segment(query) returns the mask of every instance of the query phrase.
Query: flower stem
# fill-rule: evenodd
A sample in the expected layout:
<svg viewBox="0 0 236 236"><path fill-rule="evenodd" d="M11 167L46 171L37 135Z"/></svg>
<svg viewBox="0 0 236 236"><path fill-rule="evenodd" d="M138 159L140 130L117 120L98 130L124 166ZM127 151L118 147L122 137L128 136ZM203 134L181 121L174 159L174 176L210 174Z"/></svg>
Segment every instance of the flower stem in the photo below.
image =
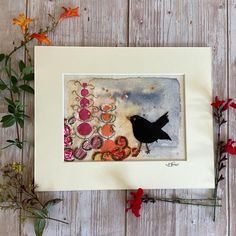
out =
<svg viewBox="0 0 236 236"><path fill-rule="evenodd" d="M147 203L149 202L154 203L157 201L167 202L179 204L188 205L205 206L210 207L214 206L215 207L221 207L222 205L216 202L222 199L217 199L215 204L215 199L210 198L202 199L192 199L174 198L153 198L146 196L145 195L142 199L142 202ZM203 201L208 202L210 203L203 203Z"/></svg>
<svg viewBox="0 0 236 236"><path fill-rule="evenodd" d="M219 114L220 110L219 112L218 110L218 115L216 120L217 124L217 138L216 143L217 141L217 147L215 159L215 188L213 194L214 201L213 216L213 220L215 223L216 217L216 208L217 198L219 178L219 162L221 151L221 142L220 144L221 136L221 115Z"/></svg>
<svg viewBox="0 0 236 236"><path fill-rule="evenodd" d="M68 222L64 221L54 218L49 217L41 218L32 216L26 215L26 218L37 219L46 219L58 222L65 224L70 224Z"/></svg>

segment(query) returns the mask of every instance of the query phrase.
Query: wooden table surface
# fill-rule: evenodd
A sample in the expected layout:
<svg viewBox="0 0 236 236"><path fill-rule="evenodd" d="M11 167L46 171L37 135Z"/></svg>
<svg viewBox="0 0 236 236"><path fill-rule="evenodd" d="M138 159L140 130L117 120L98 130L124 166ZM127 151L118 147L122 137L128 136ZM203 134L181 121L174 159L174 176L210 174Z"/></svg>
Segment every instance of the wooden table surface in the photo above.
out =
<svg viewBox="0 0 236 236"><path fill-rule="evenodd" d="M80 7L80 18L68 19L60 25L54 34L49 35L53 41L53 45L94 46L115 46L119 47L138 46L209 46L213 48L213 76L214 94L225 98L230 97L236 99L236 0L84 0L0 0L0 51L7 52L12 48L11 41L19 39L19 30L11 24L11 19L18 16L22 12L35 19L33 29L46 26L48 22L47 13L59 14L61 6ZM192 206L183 206L164 203L144 205L141 218L136 218L129 214L125 214L124 204L128 196L127 191L87 191L40 193L41 199L47 199L53 197L59 197L64 199L64 203L54 208L51 216L65 218L71 223L68 225L52 222L46 228L45 235L50 236L91 236L95 235L118 236L170 236L174 235L187 236L217 236L236 235L236 159L231 158L227 164L225 184L221 184L220 194L224 199L223 206L218 212L217 221L212 223L212 209ZM29 141L21 153L13 148L1 151L0 162L4 163L14 160L22 161L27 168L27 178L31 178L33 170L33 153L34 149L33 130L34 126L33 119L33 96L25 96L26 112L31 115L31 119L26 123L23 133L24 139ZM34 235L32 224L28 223L22 224L18 219L18 212L0 212L0 236ZM159 196L205 196L211 193L210 190L147 190L148 193ZM229 137L236 138L236 112L230 111L227 115L230 122L224 132L225 138ZM1 129L0 146L4 146L6 138L15 137L15 129ZM6 112L6 107L1 101L0 108L1 116ZM22 58L24 51L17 53L17 58Z"/></svg>

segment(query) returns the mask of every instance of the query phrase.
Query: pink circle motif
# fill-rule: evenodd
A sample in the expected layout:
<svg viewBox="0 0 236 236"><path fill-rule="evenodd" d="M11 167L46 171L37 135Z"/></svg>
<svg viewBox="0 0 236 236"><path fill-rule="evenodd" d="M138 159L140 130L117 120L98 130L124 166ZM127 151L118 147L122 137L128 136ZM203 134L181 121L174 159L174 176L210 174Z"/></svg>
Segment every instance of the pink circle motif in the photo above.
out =
<svg viewBox="0 0 236 236"><path fill-rule="evenodd" d="M72 155L73 155L73 153L72 149L65 149L64 152L64 160L67 161L73 161L74 159Z"/></svg>
<svg viewBox="0 0 236 236"><path fill-rule="evenodd" d="M90 92L86 89L84 87L81 91L81 95L84 97L86 97L89 93Z"/></svg>
<svg viewBox="0 0 236 236"><path fill-rule="evenodd" d="M90 124L88 123L81 123L81 124L77 126L77 131L80 135L85 136L89 135L92 131L92 128Z"/></svg>
<svg viewBox="0 0 236 236"><path fill-rule="evenodd" d="M64 125L64 136L67 136L71 134L71 130L69 126L68 125Z"/></svg>
<svg viewBox="0 0 236 236"><path fill-rule="evenodd" d="M72 142L72 138L68 136L64 136L64 146L66 147L71 146L73 141Z"/></svg>
<svg viewBox="0 0 236 236"><path fill-rule="evenodd" d="M85 109L81 109L79 112L79 115L80 119L84 121L89 119L91 114L89 110Z"/></svg>
<svg viewBox="0 0 236 236"><path fill-rule="evenodd" d="M84 98L83 97L80 101L80 106L83 107L87 107L89 104L90 103L88 99Z"/></svg>
<svg viewBox="0 0 236 236"><path fill-rule="evenodd" d="M84 88L88 86L88 84L84 82L83 84L82 82L82 87L84 87Z"/></svg>

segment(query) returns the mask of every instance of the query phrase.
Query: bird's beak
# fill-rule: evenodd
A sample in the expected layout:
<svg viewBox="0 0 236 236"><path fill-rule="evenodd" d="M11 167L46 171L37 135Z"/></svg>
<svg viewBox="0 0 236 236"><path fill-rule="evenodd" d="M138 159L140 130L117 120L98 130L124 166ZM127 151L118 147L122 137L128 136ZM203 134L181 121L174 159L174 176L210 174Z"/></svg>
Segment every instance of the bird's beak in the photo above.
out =
<svg viewBox="0 0 236 236"><path fill-rule="evenodd" d="M126 116L127 119L130 120L130 116Z"/></svg>

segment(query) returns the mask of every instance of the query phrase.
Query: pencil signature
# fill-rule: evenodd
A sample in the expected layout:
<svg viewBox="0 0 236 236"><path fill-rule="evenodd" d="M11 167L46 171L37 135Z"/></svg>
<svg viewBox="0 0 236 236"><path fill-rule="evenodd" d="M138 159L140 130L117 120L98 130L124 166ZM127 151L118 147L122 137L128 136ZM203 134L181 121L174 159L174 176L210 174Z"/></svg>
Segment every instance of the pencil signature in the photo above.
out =
<svg viewBox="0 0 236 236"><path fill-rule="evenodd" d="M173 162L169 162L169 163L165 165L168 167L179 166L179 163Z"/></svg>

